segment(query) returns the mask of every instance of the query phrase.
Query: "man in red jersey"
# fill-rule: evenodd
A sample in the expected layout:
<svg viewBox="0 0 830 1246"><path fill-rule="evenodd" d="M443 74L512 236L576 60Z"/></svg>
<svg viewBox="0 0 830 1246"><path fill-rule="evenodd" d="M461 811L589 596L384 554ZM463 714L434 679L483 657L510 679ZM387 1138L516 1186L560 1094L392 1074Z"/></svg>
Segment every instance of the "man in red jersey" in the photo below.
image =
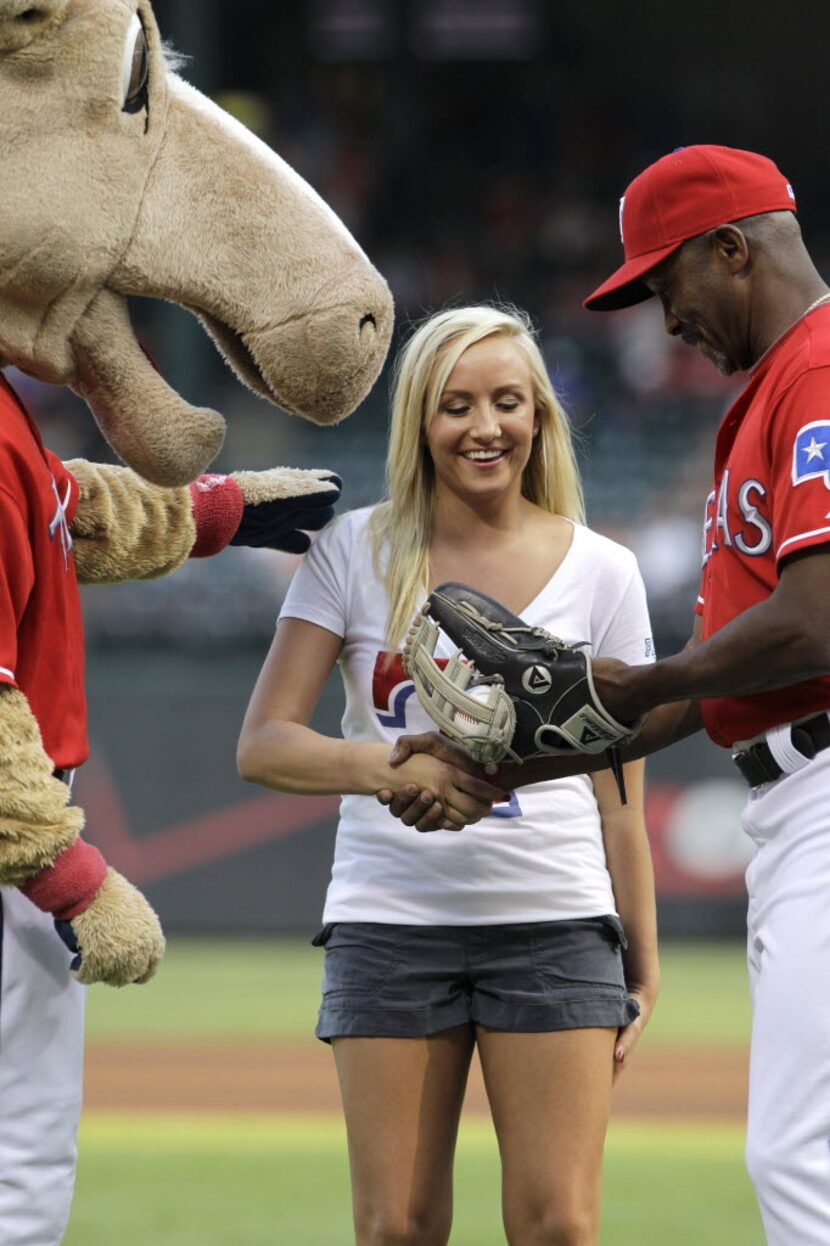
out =
<svg viewBox="0 0 830 1246"><path fill-rule="evenodd" d="M830 1237L830 808L830 293L801 240L793 188L771 161L757 154L709 145L678 149L647 168L629 186L619 208L625 263L585 301L588 310L614 310L659 296L668 332L704 353L724 375L745 370L749 380L725 416L717 439L713 488L706 505L704 566L694 634L683 652L646 667L599 660L591 665L598 696L610 714L621 721L645 720L623 759L647 755L704 727L716 743L729 749L750 790L742 825L757 848L749 868L748 955L753 1006L747 1160L771 1246L826 1246ZM603 766L605 760L544 758L500 769L498 782L511 787ZM380 793L393 813L423 830L441 825L442 812L430 793ZM416 750L460 756L454 746L432 734L399 741L396 761Z"/></svg>
<svg viewBox="0 0 830 1246"><path fill-rule="evenodd" d="M749 379L722 422L715 448L714 486L706 504L704 561L694 637L685 652L646 668L594 666L599 695L612 714L630 719L648 714L639 751L663 746L703 725L715 743L729 748L751 791L742 824L757 848L748 870L748 956L753 1007L747 1157L768 1240L774 1246L818 1246L830 1241L830 814L826 801L830 778L830 291L810 260L796 220L794 190L771 161L753 153L712 146L683 147L650 166L628 188L619 210L626 262L585 301L589 310L614 310L656 295L662 303L667 331L705 354L724 375L746 370Z"/></svg>

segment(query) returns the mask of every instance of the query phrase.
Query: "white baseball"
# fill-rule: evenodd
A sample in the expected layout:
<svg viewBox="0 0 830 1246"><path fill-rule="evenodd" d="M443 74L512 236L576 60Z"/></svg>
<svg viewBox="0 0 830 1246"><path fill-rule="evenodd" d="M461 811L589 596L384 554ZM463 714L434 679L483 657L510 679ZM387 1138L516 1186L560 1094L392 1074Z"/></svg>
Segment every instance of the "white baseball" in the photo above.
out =
<svg viewBox="0 0 830 1246"><path fill-rule="evenodd" d="M455 709L454 722L463 733L474 734L480 733L483 727L482 723L460 709ZM484 705L490 703L492 685L483 684L470 687L464 691L467 696Z"/></svg>

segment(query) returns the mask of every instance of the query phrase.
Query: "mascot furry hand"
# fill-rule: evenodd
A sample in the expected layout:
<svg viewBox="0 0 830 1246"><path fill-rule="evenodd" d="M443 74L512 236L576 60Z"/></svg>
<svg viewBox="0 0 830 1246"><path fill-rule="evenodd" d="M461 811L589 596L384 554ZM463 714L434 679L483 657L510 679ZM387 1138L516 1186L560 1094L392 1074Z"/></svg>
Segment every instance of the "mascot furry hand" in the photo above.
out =
<svg viewBox="0 0 830 1246"><path fill-rule="evenodd" d="M278 156L176 75L146 0L0 0L0 362L81 393L126 468L60 461L48 451L9 385L0 378L0 886L15 886L57 921L65 938L79 949L79 980L117 985L148 980L164 952L159 920L141 894L81 838L83 811L71 805L64 777L88 756L78 581L101 583L166 575L190 556L211 555L232 542L302 552L308 536L330 519L340 483L331 473L284 470L200 476L222 445L224 421L213 411L194 408L167 386L140 349L130 324L126 295L154 296L180 303L197 315L241 380L273 404L319 423L335 423L357 406L380 372L391 334L392 308L386 285L331 210Z"/></svg>

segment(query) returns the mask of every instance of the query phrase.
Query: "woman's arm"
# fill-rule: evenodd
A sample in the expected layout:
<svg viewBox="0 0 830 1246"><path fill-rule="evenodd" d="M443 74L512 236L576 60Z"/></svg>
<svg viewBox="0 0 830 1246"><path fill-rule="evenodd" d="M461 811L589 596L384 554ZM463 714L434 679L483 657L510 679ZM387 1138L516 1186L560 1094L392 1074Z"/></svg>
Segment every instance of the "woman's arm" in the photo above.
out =
<svg viewBox="0 0 830 1246"><path fill-rule="evenodd" d="M625 774L628 804L621 806L615 781L610 773L605 771L592 776L600 814L605 852L617 907L628 941L623 957L628 991L640 1004L640 1016L620 1031L615 1048L615 1072L620 1071L648 1021L655 1004L659 988L659 969L655 896L652 864L644 817L644 761L637 761L625 765Z"/></svg>
<svg viewBox="0 0 830 1246"><path fill-rule="evenodd" d="M322 689L339 656L343 639L324 628L302 619L286 618L281 621L253 693L242 727L237 756L239 773L244 779L281 791L306 794L373 794L393 781L388 744L349 740L325 736L308 725ZM454 821L477 820L489 813L492 801L502 799L502 790L439 759L418 755L404 765L411 767L404 781L438 792Z"/></svg>

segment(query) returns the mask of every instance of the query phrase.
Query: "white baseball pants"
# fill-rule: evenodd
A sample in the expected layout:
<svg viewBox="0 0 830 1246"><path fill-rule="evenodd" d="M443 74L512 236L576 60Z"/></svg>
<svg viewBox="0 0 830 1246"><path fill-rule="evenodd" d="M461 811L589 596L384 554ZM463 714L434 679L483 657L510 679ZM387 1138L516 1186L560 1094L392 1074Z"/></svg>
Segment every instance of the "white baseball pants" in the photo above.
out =
<svg viewBox="0 0 830 1246"><path fill-rule="evenodd" d="M55 932L52 920L14 889L1 889L0 894L0 1180L0 1243L4 1246L59 1246L66 1228L73 1191L77 1151L77 1136L82 1094L84 1005L86 990L69 976L70 954Z"/></svg>
<svg viewBox="0 0 830 1246"><path fill-rule="evenodd" d="M755 1187L769 1246L827 1246L830 1241L830 750L825 750L795 772L752 792L741 823L757 846L748 870L748 960L753 1013L746 1163Z"/></svg>

